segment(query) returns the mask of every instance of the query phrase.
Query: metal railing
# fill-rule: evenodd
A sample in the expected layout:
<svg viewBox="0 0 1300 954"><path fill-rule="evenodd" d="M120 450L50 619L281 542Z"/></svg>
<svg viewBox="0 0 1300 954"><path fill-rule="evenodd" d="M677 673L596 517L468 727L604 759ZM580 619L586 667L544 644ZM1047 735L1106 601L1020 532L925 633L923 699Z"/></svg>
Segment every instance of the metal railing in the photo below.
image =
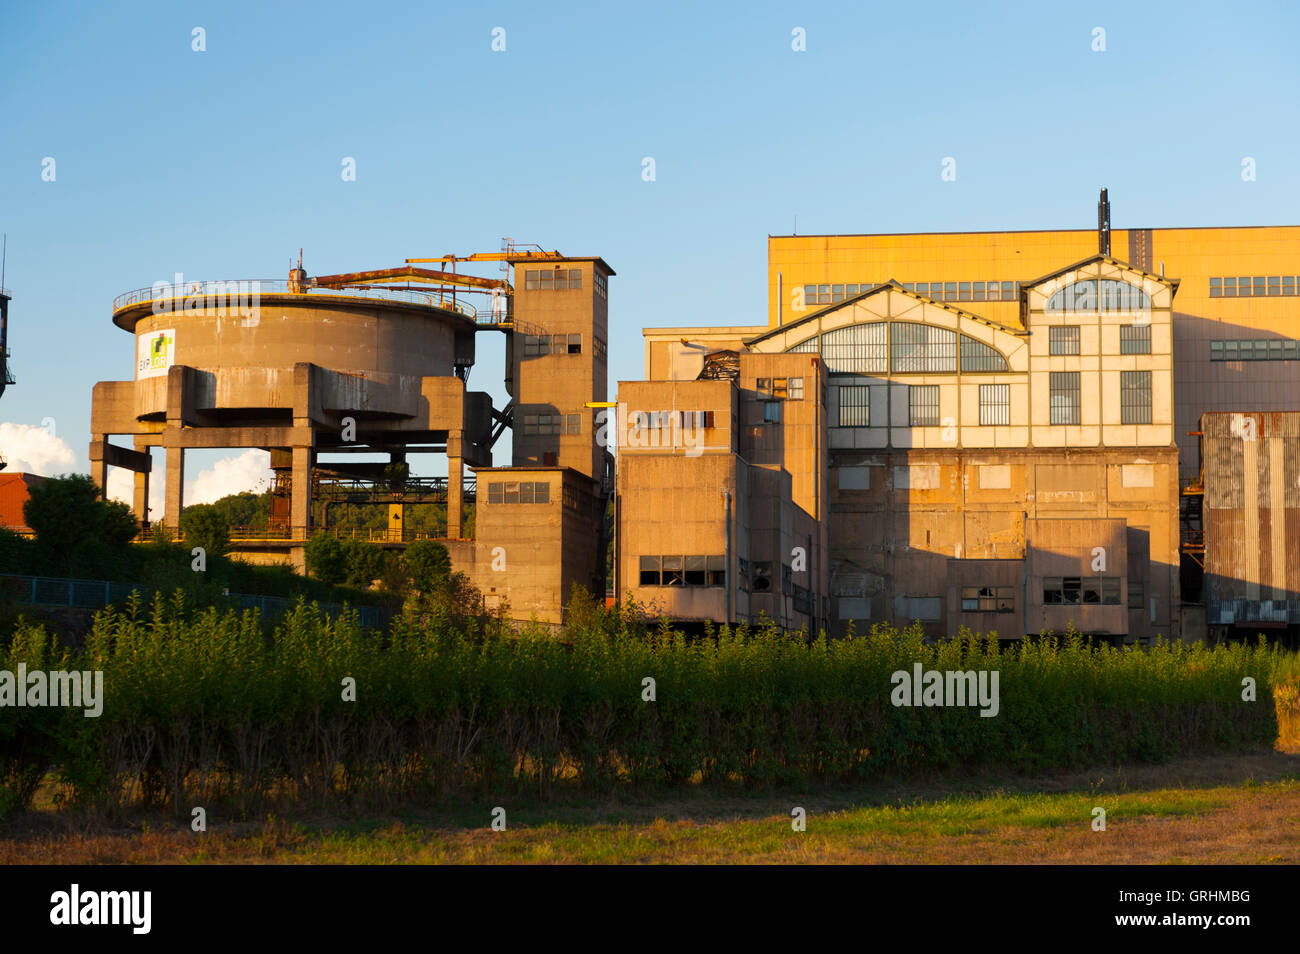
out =
<svg viewBox="0 0 1300 954"><path fill-rule="evenodd" d="M448 491L448 479L444 477L408 477L403 480L370 479L346 476L322 475L313 480L312 499L356 499L368 497L391 497L432 498L445 501ZM476 498L476 478L470 478L462 480L462 494L467 501Z"/></svg>
<svg viewBox="0 0 1300 954"><path fill-rule="evenodd" d="M157 589L141 584L4 574L0 574L0 589L19 602L34 605L94 609L126 600L134 591L149 600ZM297 603L294 598L245 594L225 594L221 597L240 609L257 609L265 615L290 609ZM381 626L390 614L381 607L357 606L328 602L317 604L327 616L340 616L346 608L357 612L362 624L368 626Z"/></svg>
<svg viewBox="0 0 1300 954"><path fill-rule="evenodd" d="M481 317L474 305L457 298L436 293L372 285L327 288L309 285L305 287L282 279L246 279L239 280L183 282L179 284L160 282L148 287L131 290L116 297L113 303L113 313L145 304L199 299L201 308L225 308L235 310L248 307L247 299L268 294L291 294L309 296L328 296L388 301L453 311L481 323L498 323L490 312ZM166 312L183 309L168 306Z"/></svg>
<svg viewBox="0 0 1300 954"><path fill-rule="evenodd" d="M259 542L305 543L316 533L323 532L340 539L350 539L376 543L407 543L426 540L445 542L455 539L429 531L414 529L392 530L384 528L256 527L230 527L228 539L231 544ZM148 542L160 534L167 542L180 542L184 534L176 527L156 526L140 531L135 539L139 542Z"/></svg>

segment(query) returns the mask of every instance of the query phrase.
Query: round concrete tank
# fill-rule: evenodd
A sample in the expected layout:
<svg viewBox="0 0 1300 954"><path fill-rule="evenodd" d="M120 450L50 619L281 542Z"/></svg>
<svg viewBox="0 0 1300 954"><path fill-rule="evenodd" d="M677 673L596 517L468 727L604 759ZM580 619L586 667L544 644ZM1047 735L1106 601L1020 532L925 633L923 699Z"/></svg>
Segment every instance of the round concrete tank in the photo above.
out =
<svg viewBox="0 0 1300 954"><path fill-rule="evenodd" d="M120 297L114 304L113 322L136 335L136 379L160 376L172 365L184 365L222 376L248 370L268 370L291 373L296 363L309 363L341 373L381 379L387 376L449 376L454 375L457 333L472 333L475 326L471 308L462 310L436 293L384 288L350 289L312 289L302 269L294 269L289 281L195 282L142 289Z"/></svg>

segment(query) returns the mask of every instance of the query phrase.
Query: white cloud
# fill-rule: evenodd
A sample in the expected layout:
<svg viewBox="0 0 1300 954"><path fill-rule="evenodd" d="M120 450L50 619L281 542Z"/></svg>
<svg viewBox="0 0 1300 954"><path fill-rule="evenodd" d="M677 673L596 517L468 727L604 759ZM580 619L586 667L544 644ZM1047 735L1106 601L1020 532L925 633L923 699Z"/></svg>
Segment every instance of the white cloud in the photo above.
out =
<svg viewBox="0 0 1300 954"><path fill-rule="evenodd" d="M118 467L109 467L107 481L108 495L110 499L122 501L129 506L134 506L134 472ZM162 519L165 495L165 476L161 468L155 464L155 470L150 474L149 495L150 518L155 521Z"/></svg>
<svg viewBox="0 0 1300 954"><path fill-rule="evenodd" d="M7 460L7 472L31 473L43 476L55 476L77 470L77 457L68 444L45 427L4 422L0 424L0 451Z"/></svg>
<svg viewBox="0 0 1300 954"><path fill-rule="evenodd" d="M63 439L54 436L46 427L0 422L0 451L7 460L6 473L20 472L49 476L85 471L71 448ZM248 491L260 492L268 489L272 476L269 453L259 449L248 449L235 456L220 459L185 482L185 504L209 503L227 495ZM155 465L150 481L150 518L155 521L163 519L165 503L165 472L163 455L154 455ZM109 467L107 483L108 497L132 505L134 493L133 472L119 467Z"/></svg>
<svg viewBox="0 0 1300 954"><path fill-rule="evenodd" d="M227 495L249 491L260 492L269 488L272 475L269 452L258 449L249 449L237 456L216 461L211 468L200 471L194 480L186 482L186 505L212 502Z"/></svg>

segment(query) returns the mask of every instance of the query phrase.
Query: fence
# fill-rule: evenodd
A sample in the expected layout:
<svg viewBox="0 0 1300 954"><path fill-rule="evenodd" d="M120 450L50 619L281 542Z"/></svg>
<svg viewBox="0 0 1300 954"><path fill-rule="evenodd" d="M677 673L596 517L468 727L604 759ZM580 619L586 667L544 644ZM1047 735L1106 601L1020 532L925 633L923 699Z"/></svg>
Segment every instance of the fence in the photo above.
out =
<svg viewBox="0 0 1300 954"><path fill-rule="evenodd" d="M0 586L5 594L24 604L94 609L126 600L134 590L146 598L152 598L155 588L141 584L3 574L0 578ZM266 616L288 610L296 604L297 600L284 597L243 594L224 594L229 606L245 609L256 609ZM380 627L388 622L391 612L381 607L347 605L346 608L356 612L363 626ZM317 604L327 616L340 616L345 608L345 604L325 602Z"/></svg>

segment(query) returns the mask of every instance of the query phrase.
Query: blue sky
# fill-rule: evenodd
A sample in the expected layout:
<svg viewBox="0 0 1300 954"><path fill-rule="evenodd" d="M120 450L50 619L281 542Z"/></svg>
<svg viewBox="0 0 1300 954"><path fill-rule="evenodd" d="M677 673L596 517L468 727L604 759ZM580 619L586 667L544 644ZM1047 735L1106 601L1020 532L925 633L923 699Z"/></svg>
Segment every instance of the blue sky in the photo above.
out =
<svg viewBox="0 0 1300 954"><path fill-rule="evenodd" d="M398 265L407 257L496 250L505 235L574 255L601 254L611 265L611 382L642 377L642 326L764 322L766 235L808 233L1092 227L1098 186L1110 187L1116 227L1300 223L1297 10L1293 4L812 4L360 4L11 4L0 16L0 226L8 236L12 368L19 381L0 401L0 451L22 460L41 421L52 419L63 457L45 459L52 470L85 469L93 382L132 376L132 339L109 321L114 296L182 273L189 278L281 278L301 245L311 274ZM502 402L499 335L484 340L470 383ZM957 181L940 180L943 157L957 158ZM1257 181L1241 181L1242 157L1256 159ZM356 182L339 177L344 156L356 157ZM206 52L191 50L193 27L206 30ZM505 28L506 51L491 50L493 27ZM655 157L656 181L641 179L644 156ZM1105 28L1106 52L1093 52L1093 28ZM42 181L43 158L55 158L56 181ZM794 28L806 30L806 51L792 50Z"/></svg>

